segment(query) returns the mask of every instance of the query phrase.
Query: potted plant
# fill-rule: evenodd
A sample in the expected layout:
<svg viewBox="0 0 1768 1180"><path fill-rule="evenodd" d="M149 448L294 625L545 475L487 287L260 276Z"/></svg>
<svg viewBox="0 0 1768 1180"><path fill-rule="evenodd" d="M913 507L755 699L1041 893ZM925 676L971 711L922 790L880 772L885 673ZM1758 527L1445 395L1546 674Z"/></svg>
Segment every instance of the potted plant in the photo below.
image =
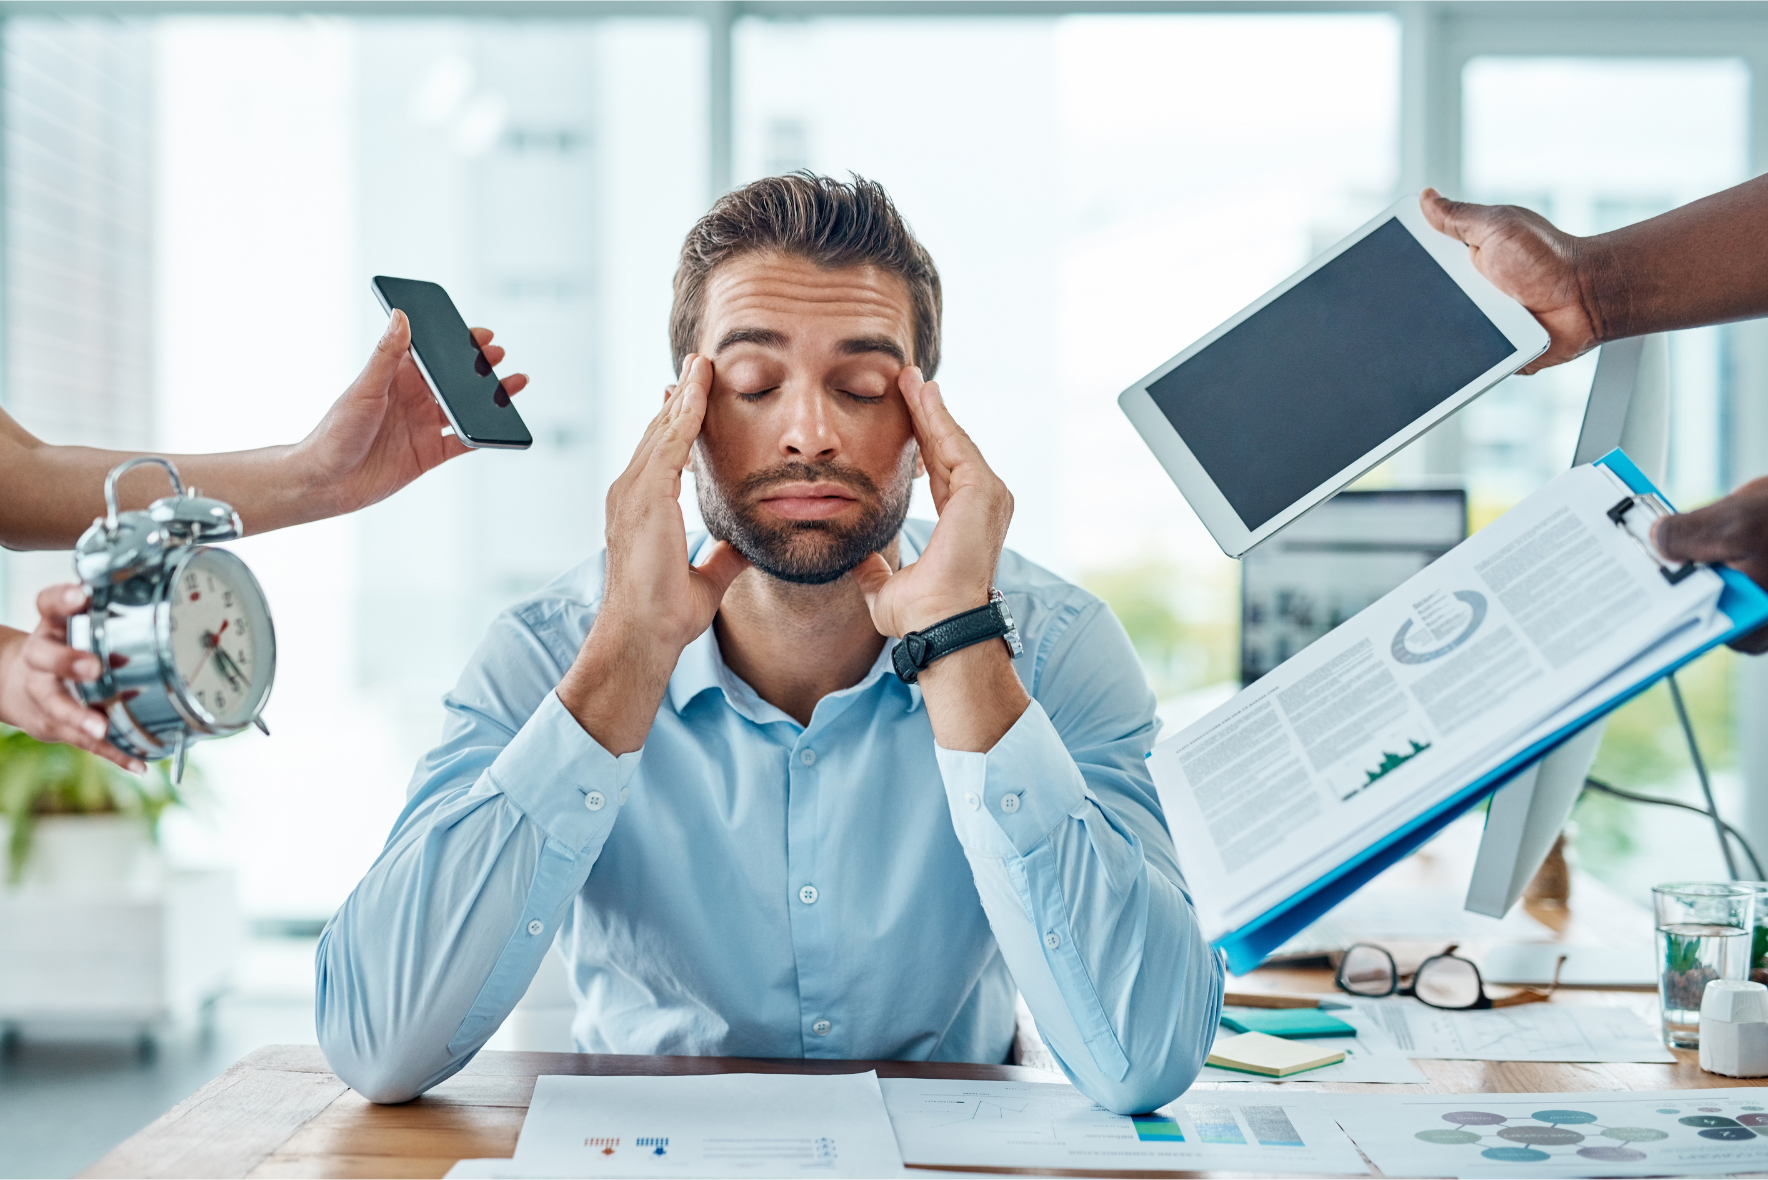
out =
<svg viewBox="0 0 1768 1180"><path fill-rule="evenodd" d="M97 756L77 748L40 742L17 730L0 726L0 826L6 830L5 882L10 886L26 884L82 891L126 886L152 870L159 820L166 808L185 802L161 762L142 776L132 775Z"/></svg>

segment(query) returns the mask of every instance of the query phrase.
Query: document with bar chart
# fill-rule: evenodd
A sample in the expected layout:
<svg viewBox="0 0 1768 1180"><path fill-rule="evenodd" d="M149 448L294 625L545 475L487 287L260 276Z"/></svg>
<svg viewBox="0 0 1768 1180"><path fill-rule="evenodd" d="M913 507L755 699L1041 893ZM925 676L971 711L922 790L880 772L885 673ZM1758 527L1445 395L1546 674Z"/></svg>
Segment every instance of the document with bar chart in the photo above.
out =
<svg viewBox="0 0 1768 1180"><path fill-rule="evenodd" d="M1103 1109L1067 1084L881 1079L880 1084L905 1165L1059 1169L1080 1171L1201 1170L1367 1175L1367 1164L1313 1094L1263 1092L1255 1096L1223 1091L1193 1091L1150 1115L1120 1116Z"/></svg>

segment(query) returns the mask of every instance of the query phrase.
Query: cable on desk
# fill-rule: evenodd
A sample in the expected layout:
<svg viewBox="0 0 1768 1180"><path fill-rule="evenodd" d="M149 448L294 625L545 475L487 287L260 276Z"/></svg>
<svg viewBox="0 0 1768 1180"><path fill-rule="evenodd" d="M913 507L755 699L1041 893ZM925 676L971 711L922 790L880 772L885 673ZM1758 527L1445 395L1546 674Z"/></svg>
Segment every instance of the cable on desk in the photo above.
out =
<svg viewBox="0 0 1768 1180"><path fill-rule="evenodd" d="M1733 830L1720 817L1706 767L1676 677L1672 672L1667 678L1667 683L1707 805L1707 814L1711 817L1731 880L1736 881L1741 879L1735 856L1726 837L1727 830ZM1756 868L1757 880L1762 879L1759 861ZM1752 853L1751 860L1756 860Z"/></svg>
<svg viewBox="0 0 1768 1180"><path fill-rule="evenodd" d="M1665 806L1689 811L1705 816L1713 816L1706 809L1692 804L1676 800L1638 794L1617 788L1593 777L1586 777L1584 788L1632 802ZM1736 829L1719 819L1723 833L1736 840L1748 857L1757 875L1757 880L1764 879L1761 863L1747 839Z"/></svg>

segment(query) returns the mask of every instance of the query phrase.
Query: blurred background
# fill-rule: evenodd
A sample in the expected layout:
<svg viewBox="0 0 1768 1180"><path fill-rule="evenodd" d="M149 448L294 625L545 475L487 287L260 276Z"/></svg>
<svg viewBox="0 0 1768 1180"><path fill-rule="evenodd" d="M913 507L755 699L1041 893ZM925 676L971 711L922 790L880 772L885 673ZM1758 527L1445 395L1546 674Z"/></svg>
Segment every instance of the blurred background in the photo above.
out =
<svg viewBox="0 0 1768 1180"><path fill-rule="evenodd" d="M160 817L156 880L205 880L217 907L196 941L238 940L215 975L153 1027L121 1023L120 1041L0 1017L0 1175L69 1174L257 1043L311 1039L311 951L319 930L374 857L402 803L410 767L439 733L439 701L497 611L599 546L603 497L672 376L664 327L681 236L719 192L756 177L801 168L881 180L936 258L946 286L946 397L1018 498L1010 545L1107 598L1130 630L1169 723L1194 717L1237 687L1241 580L1115 407L1118 392L1395 199L1428 184L1468 200L1526 203L1574 234L1611 230L1748 178L1767 167L1768 6L1752 3L704 3L1 4L0 404L45 441L189 452L297 441L355 375L385 323L367 283L381 273L438 280L534 380L519 403L538 440L530 453L475 453L362 514L239 543L275 609L281 663L267 739L254 733L197 748L198 787ZM1590 358L1505 383L1365 479L1362 487L1461 486L1477 528L1568 466L1595 362ZM1669 492L1688 508L1768 470L1768 337L1748 324L1673 335ZM1683 676L1727 817L1768 847L1768 736L1768 667L1719 652ZM1640 897L1660 878L1724 873L1709 824L1588 796L1576 813L1575 861L1621 893ZM1597 772L1617 785L1695 801L1696 783L1662 688L1626 707L1609 726ZM67 553L0 556L0 621L28 629L36 590L70 575Z"/></svg>

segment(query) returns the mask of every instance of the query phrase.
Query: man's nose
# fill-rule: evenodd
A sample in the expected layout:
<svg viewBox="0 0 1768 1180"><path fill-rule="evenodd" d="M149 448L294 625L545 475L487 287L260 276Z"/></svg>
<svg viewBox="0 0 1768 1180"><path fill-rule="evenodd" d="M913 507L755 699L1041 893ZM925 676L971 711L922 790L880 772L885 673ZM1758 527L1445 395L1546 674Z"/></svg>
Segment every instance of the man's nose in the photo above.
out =
<svg viewBox="0 0 1768 1180"><path fill-rule="evenodd" d="M782 456L814 462L832 460L840 451L840 441L833 415L821 390L793 390L783 399L786 416L779 443Z"/></svg>

